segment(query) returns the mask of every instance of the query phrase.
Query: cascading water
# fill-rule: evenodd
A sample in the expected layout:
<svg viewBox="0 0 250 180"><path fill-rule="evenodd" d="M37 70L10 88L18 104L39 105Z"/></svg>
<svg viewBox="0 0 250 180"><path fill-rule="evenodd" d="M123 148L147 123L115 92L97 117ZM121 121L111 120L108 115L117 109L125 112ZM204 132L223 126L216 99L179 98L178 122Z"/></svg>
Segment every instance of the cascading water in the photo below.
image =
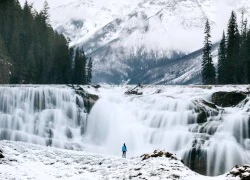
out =
<svg viewBox="0 0 250 180"><path fill-rule="evenodd" d="M95 105L91 111L88 120L85 139L86 147L89 151L116 155L121 157L121 145L126 142L129 157L140 155L146 152L151 152L156 149L164 149L174 153L183 158L185 163L192 169L200 173L208 175L217 175L222 174L229 170L236 165L242 165L250 162L250 140L249 127L250 123L249 116L250 102L241 104L236 107L222 108L209 102L211 95L214 91L201 88L166 88L165 92L157 94L158 93L147 94L143 96L127 96L123 94L122 89L103 93L102 98ZM208 117L202 120L199 116L204 114L208 114Z"/></svg>
<svg viewBox="0 0 250 180"><path fill-rule="evenodd" d="M81 149L82 145L82 137L86 120L86 114L84 111L84 104L83 99L74 92L74 90L64 86L18 86L14 87L2 86L0 89L0 140L9 140L29 142L37 144L70 149Z"/></svg>

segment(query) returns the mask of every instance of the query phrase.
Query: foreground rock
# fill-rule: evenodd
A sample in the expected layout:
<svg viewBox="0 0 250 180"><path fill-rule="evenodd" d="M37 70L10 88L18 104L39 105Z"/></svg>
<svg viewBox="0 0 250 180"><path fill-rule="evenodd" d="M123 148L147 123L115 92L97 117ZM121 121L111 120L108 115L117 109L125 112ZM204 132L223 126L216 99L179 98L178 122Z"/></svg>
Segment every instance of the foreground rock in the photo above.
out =
<svg viewBox="0 0 250 180"><path fill-rule="evenodd" d="M90 180L128 179L164 180L162 179L180 180L236 180L236 178L223 176L217 177L208 177L199 175L188 168L177 158L170 153L166 153L162 151L156 151L150 155L151 157L143 160L139 157L137 158L127 159L111 156L94 154L83 152L59 149L18 142L0 141L0 147L2 147L6 156L0 165L0 179L10 180L11 179L51 179ZM168 157L160 157L164 155Z"/></svg>
<svg viewBox="0 0 250 180"><path fill-rule="evenodd" d="M250 167L249 165L239 166L238 165L234 167L227 175L227 176L232 177L237 177L241 179L242 180L250 180Z"/></svg>

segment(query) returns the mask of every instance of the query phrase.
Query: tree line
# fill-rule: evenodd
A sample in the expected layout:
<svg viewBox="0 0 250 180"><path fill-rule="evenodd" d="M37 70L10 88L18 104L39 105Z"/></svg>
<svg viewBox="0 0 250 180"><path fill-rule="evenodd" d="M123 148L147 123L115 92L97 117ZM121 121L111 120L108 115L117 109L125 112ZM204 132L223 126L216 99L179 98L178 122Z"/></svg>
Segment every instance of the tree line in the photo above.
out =
<svg viewBox="0 0 250 180"><path fill-rule="evenodd" d="M79 48L78 49L69 47L69 40L62 35L53 30L50 24L49 15L49 7L47 2L45 1L44 6L41 12L36 12L31 5L29 5L26 0L23 9L20 5L18 0L1 0L0 5L0 52L9 59L10 67L9 71L10 77L7 83L16 84L22 83L25 84L65 84L69 83L82 84L88 84L91 82L92 74L92 62L91 58L86 57L83 50Z"/></svg>
<svg viewBox="0 0 250 180"><path fill-rule="evenodd" d="M212 47L210 39L211 38L209 21L207 20L205 27L205 36L203 52L202 69L202 80L203 84L246 84L250 83L250 30L247 25L247 19L244 19L244 14L242 11L242 17L240 27L238 26L236 13L233 10L228 24L227 33L223 32L221 41L219 46L218 55L218 65L217 72L213 62L211 52Z"/></svg>

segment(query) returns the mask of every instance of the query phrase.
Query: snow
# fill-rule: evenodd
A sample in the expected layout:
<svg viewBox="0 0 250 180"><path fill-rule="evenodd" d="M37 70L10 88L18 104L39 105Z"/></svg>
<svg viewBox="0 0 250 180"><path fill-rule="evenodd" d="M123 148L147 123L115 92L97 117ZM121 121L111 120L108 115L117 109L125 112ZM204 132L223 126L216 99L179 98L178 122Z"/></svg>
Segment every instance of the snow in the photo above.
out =
<svg viewBox="0 0 250 180"><path fill-rule="evenodd" d="M193 172L186 167L178 160L166 158L154 158L143 161L139 158L134 158L126 159L110 156L98 154L88 153L80 151L73 151L35 145L20 142L0 141L0 146L4 153L5 157L0 164L0 179L10 180L13 179L23 180L30 179L42 180L47 179L58 179L81 180L129 179L148 179L152 180L169 179L173 180L177 179L184 180L196 180L200 179L205 180L235 180L238 178L230 178L225 175L214 177L205 177Z"/></svg>

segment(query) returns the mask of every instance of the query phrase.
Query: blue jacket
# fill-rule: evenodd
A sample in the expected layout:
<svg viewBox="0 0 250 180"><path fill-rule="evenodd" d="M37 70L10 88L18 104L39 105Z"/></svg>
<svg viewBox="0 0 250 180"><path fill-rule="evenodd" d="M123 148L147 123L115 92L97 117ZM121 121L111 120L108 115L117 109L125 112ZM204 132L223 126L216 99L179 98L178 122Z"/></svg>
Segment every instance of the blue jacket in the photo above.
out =
<svg viewBox="0 0 250 180"><path fill-rule="evenodd" d="M126 153L127 149L126 146L123 145L122 148L123 153L125 151Z"/></svg>

